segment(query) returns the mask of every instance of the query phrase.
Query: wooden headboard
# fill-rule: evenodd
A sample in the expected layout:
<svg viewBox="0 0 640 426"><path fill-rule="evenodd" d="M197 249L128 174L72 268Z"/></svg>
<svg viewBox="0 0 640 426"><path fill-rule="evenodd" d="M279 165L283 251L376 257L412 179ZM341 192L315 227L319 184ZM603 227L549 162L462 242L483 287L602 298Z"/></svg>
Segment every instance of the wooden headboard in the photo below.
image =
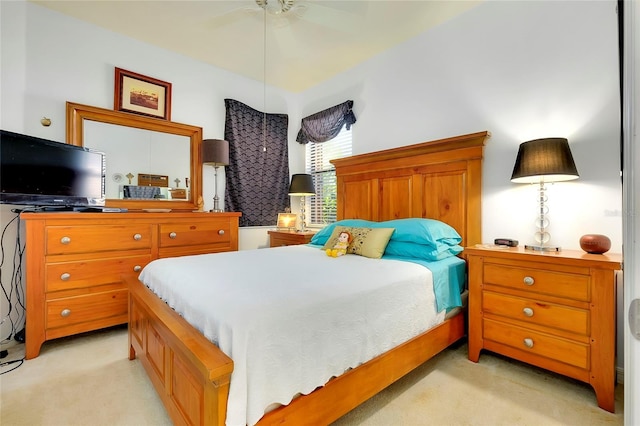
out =
<svg viewBox="0 0 640 426"><path fill-rule="evenodd" d="M486 131L453 137L333 160L337 177L337 219L356 218L377 221L414 217L438 219L453 226L463 238L461 245L466 246L481 243L481 204L483 148L490 134Z"/></svg>

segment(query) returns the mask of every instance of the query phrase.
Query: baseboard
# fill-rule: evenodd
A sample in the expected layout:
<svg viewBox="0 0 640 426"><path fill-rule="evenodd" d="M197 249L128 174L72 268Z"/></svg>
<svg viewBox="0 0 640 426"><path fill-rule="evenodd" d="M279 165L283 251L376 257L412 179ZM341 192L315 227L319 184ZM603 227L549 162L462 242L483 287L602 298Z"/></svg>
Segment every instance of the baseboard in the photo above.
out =
<svg viewBox="0 0 640 426"><path fill-rule="evenodd" d="M622 367L616 367L616 383L621 384L625 383L624 382L624 371Z"/></svg>

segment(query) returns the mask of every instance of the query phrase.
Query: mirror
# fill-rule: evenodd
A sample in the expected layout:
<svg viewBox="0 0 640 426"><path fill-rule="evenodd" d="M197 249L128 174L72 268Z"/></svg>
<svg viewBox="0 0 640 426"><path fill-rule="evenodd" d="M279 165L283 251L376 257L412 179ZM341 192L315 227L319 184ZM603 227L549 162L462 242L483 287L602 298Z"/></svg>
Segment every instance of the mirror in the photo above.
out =
<svg viewBox="0 0 640 426"><path fill-rule="evenodd" d="M201 194L202 171L200 153L202 138L202 128L144 116L67 102L66 120L67 128L67 143L99 150L105 152L107 161L106 180L106 207L126 208L130 210L153 209L192 210L197 208L196 203Z"/></svg>

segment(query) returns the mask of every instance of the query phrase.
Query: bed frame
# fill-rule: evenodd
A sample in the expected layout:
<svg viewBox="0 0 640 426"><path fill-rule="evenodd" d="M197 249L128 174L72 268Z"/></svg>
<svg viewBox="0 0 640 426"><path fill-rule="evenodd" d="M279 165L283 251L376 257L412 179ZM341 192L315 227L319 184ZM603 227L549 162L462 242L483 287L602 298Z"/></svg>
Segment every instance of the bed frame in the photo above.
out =
<svg viewBox="0 0 640 426"><path fill-rule="evenodd" d="M338 218L359 218L378 221L409 217L425 217L438 219L453 225L463 238L463 245L481 243L481 172L484 145L489 136L488 132L475 133L360 155L332 161L336 168ZM224 425L233 361L138 281L129 280L129 359L139 358L175 424ZM266 414L258 424L327 424L337 419L420 365L465 335L465 318L463 311L428 331L329 382L308 395L300 396L290 403Z"/></svg>

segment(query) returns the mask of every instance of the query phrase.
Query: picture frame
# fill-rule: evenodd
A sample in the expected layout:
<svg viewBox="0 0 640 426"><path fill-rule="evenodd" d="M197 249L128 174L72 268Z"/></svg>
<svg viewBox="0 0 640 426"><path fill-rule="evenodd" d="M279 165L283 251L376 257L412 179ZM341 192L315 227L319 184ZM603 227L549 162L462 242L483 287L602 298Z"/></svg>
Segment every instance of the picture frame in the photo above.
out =
<svg viewBox="0 0 640 426"><path fill-rule="evenodd" d="M115 71L114 110L139 114L170 121L171 117L171 98L172 84L168 82L160 80L116 67Z"/></svg>
<svg viewBox="0 0 640 426"><path fill-rule="evenodd" d="M297 214L293 213L278 213L277 228L279 230L292 230L296 228L297 220Z"/></svg>

